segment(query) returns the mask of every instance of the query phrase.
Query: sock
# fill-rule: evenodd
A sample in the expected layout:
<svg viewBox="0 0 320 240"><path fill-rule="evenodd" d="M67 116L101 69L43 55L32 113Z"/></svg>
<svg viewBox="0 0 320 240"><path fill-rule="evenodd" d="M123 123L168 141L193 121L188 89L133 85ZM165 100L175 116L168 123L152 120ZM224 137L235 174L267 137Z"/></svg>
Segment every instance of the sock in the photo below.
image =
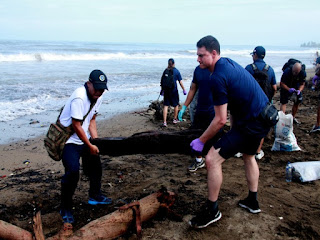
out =
<svg viewBox="0 0 320 240"><path fill-rule="evenodd" d="M202 161L202 157L198 158L197 156L196 158L196 162L200 163Z"/></svg>
<svg viewBox="0 0 320 240"><path fill-rule="evenodd" d="M208 198L207 203L210 211L211 209L214 213L215 212L218 210L218 202L216 201L212 202L214 201L210 201Z"/></svg>
<svg viewBox="0 0 320 240"><path fill-rule="evenodd" d="M257 192L251 192L249 189L249 192L248 199L253 200L257 200Z"/></svg>

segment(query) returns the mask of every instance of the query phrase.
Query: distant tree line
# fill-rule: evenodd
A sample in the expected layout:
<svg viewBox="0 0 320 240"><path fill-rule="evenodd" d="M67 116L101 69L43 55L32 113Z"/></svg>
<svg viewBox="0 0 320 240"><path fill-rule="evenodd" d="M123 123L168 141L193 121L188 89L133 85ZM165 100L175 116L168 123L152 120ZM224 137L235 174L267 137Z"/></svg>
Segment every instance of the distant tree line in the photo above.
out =
<svg viewBox="0 0 320 240"><path fill-rule="evenodd" d="M301 44L300 47L310 47L315 48L313 47L320 48L320 43L315 43L317 42L309 41L311 42Z"/></svg>

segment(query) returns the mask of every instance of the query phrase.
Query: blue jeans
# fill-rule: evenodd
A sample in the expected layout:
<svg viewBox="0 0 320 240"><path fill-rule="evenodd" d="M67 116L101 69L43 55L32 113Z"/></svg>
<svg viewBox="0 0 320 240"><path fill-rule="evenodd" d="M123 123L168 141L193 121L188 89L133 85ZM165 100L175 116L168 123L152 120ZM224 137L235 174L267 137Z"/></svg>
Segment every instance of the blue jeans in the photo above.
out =
<svg viewBox="0 0 320 240"><path fill-rule="evenodd" d="M100 194L101 186L102 169L101 165L100 156L91 155L89 149L87 145L66 144L63 151L62 161L65 168L65 173L61 181L61 208L68 209L72 209L72 199L79 180L80 161L80 157L82 157L82 162L84 173L89 177L90 183L89 196L93 197L96 195Z"/></svg>

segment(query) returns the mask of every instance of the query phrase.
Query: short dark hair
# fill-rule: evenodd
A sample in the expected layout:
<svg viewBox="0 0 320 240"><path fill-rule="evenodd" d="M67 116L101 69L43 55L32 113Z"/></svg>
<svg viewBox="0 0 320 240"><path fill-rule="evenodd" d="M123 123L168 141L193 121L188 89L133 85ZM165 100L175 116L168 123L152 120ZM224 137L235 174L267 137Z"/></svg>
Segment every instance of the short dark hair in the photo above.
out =
<svg viewBox="0 0 320 240"><path fill-rule="evenodd" d="M200 39L197 43L197 48L205 47L207 51L211 52L215 49L220 56L220 45L217 39L210 35L209 35Z"/></svg>

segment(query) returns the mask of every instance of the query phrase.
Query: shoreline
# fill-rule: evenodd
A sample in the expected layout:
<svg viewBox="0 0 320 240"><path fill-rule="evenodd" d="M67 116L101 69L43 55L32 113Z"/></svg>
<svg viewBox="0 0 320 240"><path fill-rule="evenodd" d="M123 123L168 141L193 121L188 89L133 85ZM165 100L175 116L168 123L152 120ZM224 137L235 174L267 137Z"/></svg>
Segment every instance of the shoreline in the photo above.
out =
<svg viewBox="0 0 320 240"><path fill-rule="evenodd" d="M319 161L319 146L320 134L308 132L315 120L319 93L305 88L305 102L298 112L298 117L302 123L293 127L298 144L304 150L296 152L275 152L270 150L275 139L271 136L266 138L263 147L265 155L259 162L260 179L259 184L259 203L263 213L253 215L238 207L237 202L245 197L248 190L243 167L243 160L239 158L231 158L223 163L224 180L219 201L219 207L223 215L221 220L200 231L189 228L188 222L207 200L207 175L206 168L202 168L193 173L186 170L195 157L184 154L142 154L115 156L101 155L103 171L102 182L102 192L113 200L113 204L102 206L91 206L87 204L89 183L81 170L80 179L74 197L74 230L77 230L89 222L115 211L120 205L140 199L164 187L178 195L171 210L183 217L183 221L176 221L170 218L153 218L143 225L143 239L163 240L163 236L169 239L209 239L215 236L219 239L237 238L250 239L285 239L289 238L306 239L314 239L320 236L319 227L320 221L316 214L320 211L318 203L319 197L320 181L314 181L309 183L285 182L285 170L287 162ZM32 232L32 219L35 205L40 204L44 234L47 238L58 233L63 226L62 220L59 213L61 178L64 172L63 163L51 160L43 146L43 136L0 146L2 165L0 169L0 191L2 197L0 203L0 219ZM107 120L97 121L99 137L126 137L138 132L153 131L178 131L188 127L189 121L174 125L170 116L167 129L160 128L161 120L155 120L153 112L145 108L117 115ZM276 106L279 106L279 91L274 99ZM134 237L134 233L129 233L123 238ZM301 208L305 214L301 215Z"/></svg>

